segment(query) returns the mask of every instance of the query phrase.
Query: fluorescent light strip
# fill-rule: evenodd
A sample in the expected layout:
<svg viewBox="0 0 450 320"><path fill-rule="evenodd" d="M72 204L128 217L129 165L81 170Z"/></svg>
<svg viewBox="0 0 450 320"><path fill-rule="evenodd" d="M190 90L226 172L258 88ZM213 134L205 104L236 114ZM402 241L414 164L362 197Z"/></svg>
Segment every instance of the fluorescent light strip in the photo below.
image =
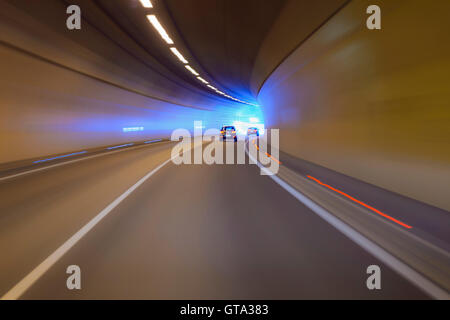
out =
<svg viewBox="0 0 450 320"><path fill-rule="evenodd" d="M199 76L199 73L192 68L192 67L188 65L184 66L193 74L196 76Z"/></svg>
<svg viewBox="0 0 450 320"><path fill-rule="evenodd" d="M150 22L153 26L158 32L161 36L167 43L168 44L174 44L173 40L170 38L166 31L159 22L155 15L147 15L147 17Z"/></svg>
<svg viewBox="0 0 450 320"><path fill-rule="evenodd" d="M140 0L141 3L144 8L153 8L153 6L150 0Z"/></svg>
<svg viewBox="0 0 450 320"><path fill-rule="evenodd" d="M204 83L205 84L209 84L209 82L198 76L197 79Z"/></svg>
<svg viewBox="0 0 450 320"><path fill-rule="evenodd" d="M172 52L182 63L187 64L188 62L184 57L175 47L171 47L170 49Z"/></svg>
<svg viewBox="0 0 450 320"><path fill-rule="evenodd" d="M147 15L147 17L154 27L159 33L164 40L169 44L174 44L173 40L170 38L165 30L159 22L155 15ZM256 105L248 103L232 97L212 86L207 81L200 77L198 72L188 65L184 66L193 74L198 77L197 79L207 85L211 89L222 95L235 101L250 105L256 106ZM182 63L187 64L188 62L180 52L174 47L170 48L172 52ZM143 6L147 8L152 8L153 6L149 0L140 0Z"/></svg>

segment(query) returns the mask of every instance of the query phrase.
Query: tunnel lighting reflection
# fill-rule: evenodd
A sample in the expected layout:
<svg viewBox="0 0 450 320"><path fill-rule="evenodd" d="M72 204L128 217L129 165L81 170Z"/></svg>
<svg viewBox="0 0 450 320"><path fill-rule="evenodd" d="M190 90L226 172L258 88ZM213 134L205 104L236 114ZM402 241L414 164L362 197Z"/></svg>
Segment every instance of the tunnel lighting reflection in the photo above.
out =
<svg viewBox="0 0 450 320"><path fill-rule="evenodd" d="M140 0L141 3L144 8L153 8L153 6L150 0Z"/></svg>
<svg viewBox="0 0 450 320"><path fill-rule="evenodd" d="M175 47L171 47L170 49L173 53L182 63L187 64L188 62L184 57Z"/></svg>
<svg viewBox="0 0 450 320"><path fill-rule="evenodd" d="M41 163L54 160L68 157L83 154L88 152L86 151L82 151L80 152L79 152L63 155L50 158L41 160L34 161L33 163Z"/></svg>
<svg viewBox="0 0 450 320"><path fill-rule="evenodd" d="M130 143L128 144L121 145L105 148L108 150L112 150L116 149L130 146L134 145L134 143Z"/></svg>
<svg viewBox="0 0 450 320"><path fill-rule="evenodd" d="M122 132L130 132L143 131L144 129L144 127L129 127L121 129L124 131Z"/></svg>
<svg viewBox="0 0 450 320"><path fill-rule="evenodd" d="M167 43L168 44L174 44L173 40L170 38L166 31L159 22L155 15L147 15L147 17L151 23L161 36Z"/></svg>
<svg viewBox="0 0 450 320"><path fill-rule="evenodd" d="M197 76L199 76L199 73L193 69L193 68L188 65L184 66L193 74Z"/></svg>
<svg viewBox="0 0 450 320"><path fill-rule="evenodd" d="M205 84L209 84L209 82L203 79L203 78L199 76L196 78Z"/></svg>

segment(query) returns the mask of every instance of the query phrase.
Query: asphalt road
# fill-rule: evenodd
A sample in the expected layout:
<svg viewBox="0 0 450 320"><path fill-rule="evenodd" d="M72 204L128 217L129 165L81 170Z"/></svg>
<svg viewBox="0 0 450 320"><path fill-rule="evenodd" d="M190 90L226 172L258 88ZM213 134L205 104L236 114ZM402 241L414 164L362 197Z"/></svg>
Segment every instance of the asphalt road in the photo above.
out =
<svg viewBox="0 0 450 320"><path fill-rule="evenodd" d="M256 165L178 165L168 162L126 197L32 284L23 292L22 299L313 299L427 299L427 295L344 235L305 206L268 177L260 175L260 171ZM0 253L0 295L4 295L107 206L148 173L170 158L172 143L163 142L154 145L135 148L0 181ZM382 274L382 290L368 290L366 268L371 265L380 265ZM81 269L81 290L68 290L66 268L70 265L78 265Z"/></svg>

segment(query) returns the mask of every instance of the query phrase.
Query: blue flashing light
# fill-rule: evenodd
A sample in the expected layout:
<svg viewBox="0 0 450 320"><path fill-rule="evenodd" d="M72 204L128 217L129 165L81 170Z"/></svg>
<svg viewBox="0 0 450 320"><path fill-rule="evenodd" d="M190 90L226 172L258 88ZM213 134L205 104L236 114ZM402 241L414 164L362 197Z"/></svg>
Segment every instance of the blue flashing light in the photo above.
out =
<svg viewBox="0 0 450 320"><path fill-rule="evenodd" d="M116 149L130 146L134 145L134 143L129 143L131 144L117 145L119 146L108 147L107 150L112 150Z"/></svg>
<svg viewBox="0 0 450 320"><path fill-rule="evenodd" d="M78 152L64 155L58 156L51 158L39 160L32 162L35 163L40 163L54 160L68 157L83 154L88 152L86 151L80 151L82 152Z"/></svg>

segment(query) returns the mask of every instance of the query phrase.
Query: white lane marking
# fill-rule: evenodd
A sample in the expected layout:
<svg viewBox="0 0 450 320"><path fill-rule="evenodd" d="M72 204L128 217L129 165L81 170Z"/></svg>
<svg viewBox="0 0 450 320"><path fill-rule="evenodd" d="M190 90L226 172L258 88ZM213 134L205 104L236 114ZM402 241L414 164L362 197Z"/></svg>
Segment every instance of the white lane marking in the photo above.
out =
<svg viewBox="0 0 450 320"><path fill-rule="evenodd" d="M126 151L139 149L140 148L146 147L153 144L148 144L144 145L139 145L132 148L129 148L117 150L110 152L106 152L99 154L85 157L78 159L63 162L43 167L26 171L15 174L8 176L2 177L1 176L0 181L2 181L29 174L40 171L46 170L52 168L69 164L81 161L95 158L99 157L113 154ZM157 145L160 145L164 143L164 142L160 144ZM167 141L170 142L172 141Z"/></svg>
<svg viewBox="0 0 450 320"><path fill-rule="evenodd" d="M0 299L1 300L14 300L19 298L26 291L48 270L65 254L84 236L126 198L149 178L173 159L172 157L148 173L136 183L105 208L70 238L40 264L4 295Z"/></svg>
<svg viewBox="0 0 450 320"><path fill-rule="evenodd" d="M390 267L398 273L435 299L446 300L450 299L450 295L444 290L422 275L370 240L365 237L357 231L308 198L292 187L276 175L270 175L271 171L263 166L247 151L248 156L263 170L267 172L272 179L284 189L319 216L361 247Z"/></svg>

